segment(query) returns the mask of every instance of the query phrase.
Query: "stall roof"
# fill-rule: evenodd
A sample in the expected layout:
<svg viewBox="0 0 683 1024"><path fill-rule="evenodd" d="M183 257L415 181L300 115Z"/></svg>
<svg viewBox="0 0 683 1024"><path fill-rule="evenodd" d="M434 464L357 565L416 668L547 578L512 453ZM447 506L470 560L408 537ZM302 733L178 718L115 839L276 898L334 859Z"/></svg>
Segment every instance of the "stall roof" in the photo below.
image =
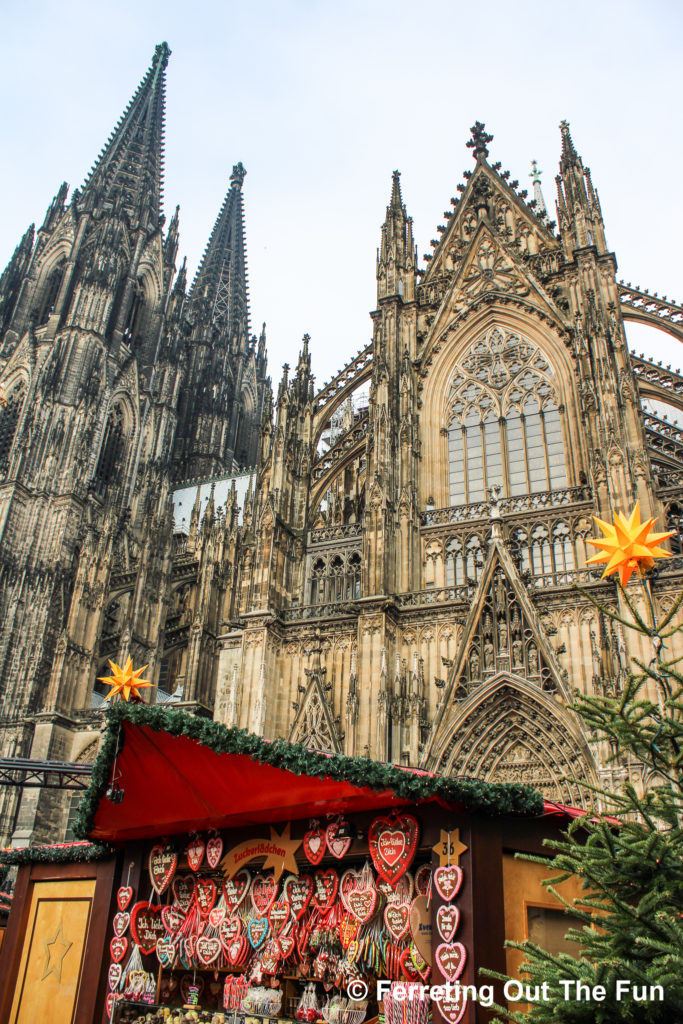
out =
<svg viewBox="0 0 683 1024"><path fill-rule="evenodd" d="M359 758L313 752L282 740L271 742L237 729L230 729L180 710L118 702L110 709L103 742L93 769L92 784L83 799L77 829L80 836L115 843L133 839L178 834L197 829L225 828L309 818L434 801L450 808L485 814L543 814L544 804L540 793L528 786L488 783L469 778L450 778ZM113 784L124 793L120 802L113 802L105 795Z"/></svg>

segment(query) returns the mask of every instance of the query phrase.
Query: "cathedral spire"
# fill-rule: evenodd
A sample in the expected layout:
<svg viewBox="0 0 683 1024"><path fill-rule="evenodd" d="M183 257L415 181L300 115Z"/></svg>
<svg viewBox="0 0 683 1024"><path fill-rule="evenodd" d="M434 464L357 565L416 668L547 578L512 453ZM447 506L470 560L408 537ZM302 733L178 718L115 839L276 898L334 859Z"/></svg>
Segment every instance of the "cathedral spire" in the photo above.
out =
<svg viewBox="0 0 683 1024"><path fill-rule="evenodd" d="M532 170L529 175L532 179L534 191L534 198L536 202L536 212L540 214L547 214L547 211L541 186L541 172L538 167L536 160L532 160Z"/></svg>
<svg viewBox="0 0 683 1024"><path fill-rule="evenodd" d="M411 301L414 295L416 263L416 252L413 239L412 218L408 217L402 199L400 183L400 172L396 169L392 175L392 185L389 204L386 209L385 221L381 229L381 237L377 257L378 300L391 295L399 295L406 301Z"/></svg>
<svg viewBox="0 0 683 1024"><path fill-rule="evenodd" d="M154 226L160 221L163 184L163 144L165 89L165 71L171 50L164 41L156 47L151 65L88 176L83 187L82 198L98 205L120 203L131 215L138 217L147 207Z"/></svg>
<svg viewBox="0 0 683 1024"><path fill-rule="evenodd" d="M576 249L593 245L600 256L607 251L603 220L598 196L593 186L589 168L584 168L583 163L574 146L569 130L569 123L564 119L560 125L562 140L562 150L560 164L560 173L556 178L558 194L557 206L559 226L566 255L572 260Z"/></svg>
<svg viewBox="0 0 683 1024"><path fill-rule="evenodd" d="M242 164L238 163L233 167L230 187L216 221L190 292L190 300L200 312L200 317L208 320L211 326L223 333L231 334L242 325L244 335L248 338L248 294L242 186L246 172Z"/></svg>

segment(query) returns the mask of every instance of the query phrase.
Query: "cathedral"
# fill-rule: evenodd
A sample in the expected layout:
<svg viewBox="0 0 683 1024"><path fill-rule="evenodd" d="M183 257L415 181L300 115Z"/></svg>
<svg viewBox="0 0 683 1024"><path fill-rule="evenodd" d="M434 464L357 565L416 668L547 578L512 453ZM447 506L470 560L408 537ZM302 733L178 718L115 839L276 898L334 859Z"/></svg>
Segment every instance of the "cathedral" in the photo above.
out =
<svg viewBox="0 0 683 1024"><path fill-rule="evenodd" d="M238 162L193 283L176 263L179 239L178 209L167 223L161 209L165 75L170 50L163 44L80 190L59 189L39 229L28 228L0 280L0 756L92 763L106 709L108 659L148 666L146 699L273 738L453 775L533 784L551 801L585 806L593 785L616 785L630 767L609 761L568 707L574 690L617 695L633 658L651 659L645 643L604 616L591 600L617 610L624 600L614 583L586 565L593 517L634 506L676 534L651 586L656 609L666 611L682 587L683 432L674 421L683 404L683 375L628 352L624 321L651 324L683 342L683 307L618 280L596 189L563 121L555 222L549 218L535 166L532 198L488 155L492 137L478 121L467 144L473 158L421 265L396 170L378 241L372 339L326 385L315 386L308 336L273 392L267 373L266 338L250 331L243 201L246 169ZM52 789L0 790L0 841L23 845L67 835L80 796ZM644 601L634 578L633 600Z"/></svg>

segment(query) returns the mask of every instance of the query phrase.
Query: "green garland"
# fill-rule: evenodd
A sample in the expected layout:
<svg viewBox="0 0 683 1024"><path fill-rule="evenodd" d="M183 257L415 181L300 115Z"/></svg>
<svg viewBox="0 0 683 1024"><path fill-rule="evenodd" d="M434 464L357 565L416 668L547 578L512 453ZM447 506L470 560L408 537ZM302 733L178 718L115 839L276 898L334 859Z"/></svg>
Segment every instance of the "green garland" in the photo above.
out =
<svg viewBox="0 0 683 1024"><path fill-rule="evenodd" d="M337 754L327 755L313 752L301 745L280 740L269 742L242 729L233 728L174 709L118 701L107 712L107 724L98 756L93 767L91 783L81 802L73 834L86 839L93 828L96 811L109 785L120 727L124 723L195 740L217 753L243 754L258 762L300 775L346 781L354 785L375 790L390 790L400 799L416 802L437 796L449 803L464 805L468 810L488 815L519 814L533 816L543 813L543 796L531 786L485 782L470 778L454 778L422 775L368 759ZM125 742L122 729L119 742Z"/></svg>
<svg viewBox="0 0 683 1024"><path fill-rule="evenodd" d="M70 843L32 846L21 848L0 849L0 865L5 866L22 865L39 863L84 862L101 860L115 855L113 848L106 845L87 842Z"/></svg>

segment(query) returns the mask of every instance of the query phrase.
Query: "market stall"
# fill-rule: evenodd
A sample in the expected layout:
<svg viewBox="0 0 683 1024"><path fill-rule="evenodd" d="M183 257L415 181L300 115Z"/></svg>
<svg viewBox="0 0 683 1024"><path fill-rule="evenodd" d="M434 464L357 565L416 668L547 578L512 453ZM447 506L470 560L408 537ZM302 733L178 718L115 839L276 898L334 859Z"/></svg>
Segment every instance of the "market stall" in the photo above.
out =
<svg viewBox="0 0 683 1024"><path fill-rule="evenodd" d="M83 960L83 973L98 973L96 1022L186 1019L252 1024L276 1021L333 1024L370 1024L380 1016L389 1024L425 1024L431 1016L451 1024L489 1020L490 1013L465 986L480 986L479 968L505 970L504 857L507 848L539 851L542 836L564 821L562 808L550 818L538 794L526 788L447 778L361 759L315 753L281 742L274 743L176 712L120 703L112 709L102 749L81 812L81 826L100 849L114 851L115 867L108 897L105 963ZM14 1004L6 1011L0 1002L0 1023L21 1024L21 958L2 960L15 986ZM401 997L409 985L438 986L432 1001Z"/></svg>

